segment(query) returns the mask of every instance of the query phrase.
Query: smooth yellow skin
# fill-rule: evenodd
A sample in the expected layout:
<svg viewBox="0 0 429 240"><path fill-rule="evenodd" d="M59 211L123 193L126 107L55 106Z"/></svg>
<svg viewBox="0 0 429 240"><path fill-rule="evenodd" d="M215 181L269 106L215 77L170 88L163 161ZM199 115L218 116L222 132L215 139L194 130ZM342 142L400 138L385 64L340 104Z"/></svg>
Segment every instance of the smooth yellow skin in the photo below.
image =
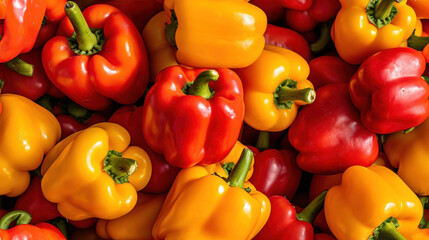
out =
<svg viewBox="0 0 429 240"><path fill-rule="evenodd" d="M426 120L412 131L406 134L402 132L397 132L390 135L389 136L384 144L383 148L390 163L393 167L398 169L397 173L408 186L418 195L422 196L429 195L429 151L428 147L429 139L429 120Z"/></svg>
<svg viewBox="0 0 429 240"><path fill-rule="evenodd" d="M151 81L154 82L158 73L165 68L171 66L178 65L176 58L176 50L169 44L165 35L165 27L167 23L170 23L169 16L164 12L160 12L152 17L148 23L145 26L143 30L142 35L146 48L148 52Z"/></svg>
<svg viewBox="0 0 429 240"><path fill-rule="evenodd" d="M145 194L139 192L137 203L131 212L119 218L112 220L103 220L101 219L97 221L96 229L97 235L105 239L122 240L152 240L152 229L166 196L165 194Z"/></svg>
<svg viewBox="0 0 429 240"><path fill-rule="evenodd" d="M345 171L342 177L342 183L329 189L325 199L324 209L327 222L330 229L338 240L367 240L376 228L389 217L396 217L400 226L397 228L400 233L406 236L413 234L418 228L417 227L423 215L423 208L418 198L406 184L391 170L383 166L372 166L367 168L360 166L352 166Z"/></svg>
<svg viewBox="0 0 429 240"><path fill-rule="evenodd" d="M405 0L399 3L395 3L398 12L391 23L379 29L368 20L366 10L369 0L340 0L342 7L336 17L331 30L331 37L341 58L347 62L353 64L360 64L368 57L384 49L399 47L412 33L416 24L416 15L413 9L407 5Z"/></svg>
<svg viewBox="0 0 429 240"><path fill-rule="evenodd" d="M4 106L0 116L0 195L5 195L11 197L15 197L26 191L30 181L30 176L29 171L33 170L39 167L43 160L45 154L59 141L61 134L61 129L57 120L49 111L30 100L24 97L13 94L2 94L0 97L0 104Z"/></svg>
<svg viewBox="0 0 429 240"><path fill-rule="evenodd" d="M74 133L56 145L47 155L42 165L41 170L43 176L42 183L42 191L45 197L50 201L58 204L58 210L65 218L76 221L94 217L102 219L114 219L122 216L131 211L137 200L137 192L146 186L152 173L152 167L149 157L143 149L135 146L128 146L130 142L130 134L118 124L105 122L96 124L84 130ZM137 171L129 177L129 183L117 184L103 169L104 159L110 149L123 153L122 157L133 159L138 163Z"/></svg>
<svg viewBox="0 0 429 240"><path fill-rule="evenodd" d="M289 127L295 119L300 105L304 105L307 103L300 101L295 101L292 105L291 109L278 109L275 104L273 95L279 84L288 78L298 82L297 89L303 89L308 87L314 89L313 84L307 79L310 70L307 62L298 54L290 50L280 47L267 44L259 58L253 64L248 67L235 70L241 79L243 84L245 111L244 121L250 126L258 130L274 132L282 131Z"/></svg>
<svg viewBox="0 0 429 240"><path fill-rule="evenodd" d="M169 240L197 239L202 240L244 240L251 239L257 234L267 221L270 213L271 207L270 203L267 197L256 190L249 182L245 182L245 187L249 187L253 190L249 193L239 187L230 187L224 180L217 176L210 174L203 166L195 166L190 168L184 169L179 173L166 199L159 215L156 221L152 232L154 239L158 240L162 239Z"/></svg>
<svg viewBox="0 0 429 240"><path fill-rule="evenodd" d="M263 35L267 26L267 18L263 10L246 1L216 0L164 0L164 7L165 11L170 17L170 10L174 9L176 15L178 20L178 26L175 37L177 48L178 48L176 56L179 63L194 68L240 68L248 66L254 62L259 56L264 48L265 40Z"/></svg>

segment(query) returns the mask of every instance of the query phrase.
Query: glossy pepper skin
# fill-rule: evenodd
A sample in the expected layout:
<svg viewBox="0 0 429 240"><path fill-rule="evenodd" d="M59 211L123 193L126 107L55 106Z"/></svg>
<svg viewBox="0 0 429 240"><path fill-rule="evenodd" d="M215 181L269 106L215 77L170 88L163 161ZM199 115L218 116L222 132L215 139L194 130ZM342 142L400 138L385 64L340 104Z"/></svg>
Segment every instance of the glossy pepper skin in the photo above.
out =
<svg viewBox="0 0 429 240"><path fill-rule="evenodd" d="M184 65L195 68L240 68L248 66L256 60L264 48L265 41L263 35L265 31L267 23L267 18L264 12L256 6L245 1L211 0L203 0L199 1L189 0L164 0L164 10L170 16L172 16L171 11L173 9L177 20L172 22L178 27L167 33L167 38L174 42L178 49L176 55L178 62ZM203 36L212 36L208 38Z"/></svg>
<svg viewBox="0 0 429 240"><path fill-rule="evenodd" d="M376 133L382 134L386 134L408 129L416 126L423 122L429 115L429 87L425 80L421 78L426 66L424 59L420 53L413 49L404 47L382 50L381 51L365 60L350 81L350 95L354 105L360 110L362 123L368 129Z"/></svg>
<svg viewBox="0 0 429 240"><path fill-rule="evenodd" d="M165 69L159 73L156 82L148 92L143 107L143 116L142 129L144 137L147 143L155 152L162 153L168 163L174 166L184 168L199 164L210 164L219 162L226 157L237 141L243 120L244 110L242 85L240 79L233 71L226 69L207 70L203 69L188 69L177 66L173 66ZM204 89L206 96L192 95L197 93L191 89ZM192 82L192 86L188 88L184 86L189 82Z"/></svg>
<svg viewBox="0 0 429 240"><path fill-rule="evenodd" d="M31 215L24 211L20 210L16 210L8 213L0 219L0 239L10 240L38 240L42 239L47 240L67 240L64 236L56 227L51 224L47 223L39 223L35 225L28 224L31 219ZM9 229L9 224L16 219L17 221L17 226Z"/></svg>
<svg viewBox="0 0 429 240"><path fill-rule="evenodd" d="M292 146L299 151L297 158L297 164L303 170L315 174L335 174L343 172L350 166L355 165L370 166L376 159L379 151L376 134L366 129L362 124L360 119L359 112L353 105L350 99L347 83L334 83L323 86L316 91L317 95L316 101L302 109L289 130L288 137Z"/></svg>
<svg viewBox="0 0 429 240"><path fill-rule="evenodd" d="M97 234L104 239L123 240L152 240L152 229L167 195L165 194L145 194L138 192L138 199L135 207L127 214L119 218L111 220L98 220L96 228Z"/></svg>
<svg viewBox="0 0 429 240"><path fill-rule="evenodd" d="M151 174L152 168L149 158L142 148L129 146L130 136L124 128L114 123L98 123L82 131L74 133L57 144L46 156L41 166L42 180L42 192L49 201L56 203L59 211L66 218L74 221L87 219L93 217L104 219L113 219L125 215L135 206L137 198L137 191L141 190L148 182Z"/></svg>
<svg viewBox="0 0 429 240"><path fill-rule="evenodd" d="M30 182L30 176L29 171L36 169L42 162L44 156L58 142L60 135L60 127L58 122L50 112L27 98L18 95L10 94L1 94L0 101L3 109L0 115L0 164L2 167L0 171L0 195L5 195L10 197L14 197L23 193L27 188Z"/></svg>
<svg viewBox="0 0 429 240"><path fill-rule="evenodd" d="M429 153L426 147L426 144L429 140L427 135L429 131L429 121L426 120L412 131L405 134L403 131L390 134L383 146L385 152L390 163L393 167L398 169L397 173L406 184L417 194L421 196L429 195L429 186L427 186L428 174L428 160Z"/></svg>
<svg viewBox="0 0 429 240"><path fill-rule="evenodd" d="M248 67L235 70L243 82L244 96L244 102L246 109L244 117L244 121L253 128L262 131L278 132L284 130L290 126L295 119L299 106L312 102L316 98L312 83L307 80L309 73L309 68L307 63L303 58L293 51L280 47L267 44L264 50L256 62ZM282 100L282 90L285 99Z"/></svg>
<svg viewBox="0 0 429 240"><path fill-rule="evenodd" d="M54 85L75 102L84 107L91 110L104 110L111 104L112 100L122 104L132 104L143 95L149 78L147 54L143 41L138 31L128 17L117 9L111 6L102 4L92 5L84 10L83 16L76 4L68 1L65 8L69 18L63 18L56 36L45 44L42 54L42 62L47 75ZM78 41L73 38L71 46L67 38L72 36L75 27L79 33L75 35ZM87 27L98 29L97 36ZM74 26L69 19L72 18Z"/></svg>
<svg viewBox="0 0 429 240"><path fill-rule="evenodd" d="M305 10L309 9L312 5L314 1L312 0L278 0L283 6L289 9L300 10Z"/></svg>
<svg viewBox="0 0 429 240"><path fill-rule="evenodd" d="M248 182L244 182L251 160L251 151L247 149L244 157L245 161L240 160L236 166L241 166L240 162L245 163L247 166L235 171L240 177L240 181L231 181L236 175L233 170L226 180L210 173L202 166L196 166L184 169L180 172L168 194L153 228L152 234L155 240L169 239L173 240L178 239L194 239L215 240L226 239L248 240L252 239L268 220L270 209L270 204L268 198L257 190ZM243 185L251 189L250 193L243 189ZM202 190L206 194L200 194ZM231 180L230 185L226 182ZM239 182L238 186L234 184Z"/></svg>
<svg viewBox="0 0 429 240"><path fill-rule="evenodd" d="M352 166L344 172L341 185L335 186L330 189L326 196L324 209L327 222L333 234L340 240L368 239L373 233L375 229L390 217L396 218L399 223L398 231L405 236L413 234L416 230L422 216L423 210L422 205L418 198L406 184L391 170L383 166L372 166L367 168L360 166Z"/></svg>
<svg viewBox="0 0 429 240"><path fill-rule="evenodd" d="M333 24L331 32L331 36L337 50L342 59L351 64L359 64L372 55L384 49L399 47L412 33L416 22L416 16L414 10L403 1L399 3L393 3L397 11L391 22L387 21L385 25L379 28L368 20L367 11L367 7L370 2L375 3L371 0L340 0L342 7L338 13ZM391 13L391 5L395 0L383 0L386 14ZM373 15L376 21L382 21ZM380 16L382 12L380 8Z"/></svg>
<svg viewBox="0 0 429 240"><path fill-rule="evenodd" d="M418 18L427 19L429 18L429 2L424 0L407 0L407 5L408 5L413 8L414 12L415 10L416 15Z"/></svg>

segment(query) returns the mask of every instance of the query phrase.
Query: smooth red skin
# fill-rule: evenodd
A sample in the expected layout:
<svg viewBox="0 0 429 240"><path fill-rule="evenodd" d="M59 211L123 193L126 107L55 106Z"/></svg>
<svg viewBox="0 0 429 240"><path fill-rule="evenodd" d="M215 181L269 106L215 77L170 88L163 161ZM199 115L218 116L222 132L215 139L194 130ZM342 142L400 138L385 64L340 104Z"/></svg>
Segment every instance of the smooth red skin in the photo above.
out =
<svg viewBox="0 0 429 240"><path fill-rule="evenodd" d="M20 58L26 62L32 64L34 68L33 76L30 77L21 75L21 74L15 72L3 64L0 64L0 77L4 82L2 93L11 93L24 96L34 101L36 100L45 94L55 97L60 97L64 95L50 82L45 73L41 60L41 48L31 50L27 53L19 55Z"/></svg>
<svg viewBox="0 0 429 240"><path fill-rule="evenodd" d="M329 234L323 233L319 233L314 235L314 240L336 240L336 238Z"/></svg>
<svg viewBox="0 0 429 240"><path fill-rule="evenodd" d="M313 5L307 10L302 11L290 9L287 9L285 13L285 21L288 27L299 32L305 32L313 30L319 23L326 22L335 17L341 7L339 0L314 0Z"/></svg>
<svg viewBox="0 0 429 240"><path fill-rule="evenodd" d="M108 121L106 117L97 113L92 113L91 117L84 123L78 122L75 118L71 116L66 114L62 114L58 115L55 116L60 124L61 130L61 139L63 139L76 132L79 131L83 130L96 123Z"/></svg>
<svg viewBox="0 0 429 240"><path fill-rule="evenodd" d="M312 225L308 222L297 220L296 215L296 211L294 207L285 197L276 195L269 198L271 205L271 212L269 218L267 222L261 230L255 237L254 240L265 240L269 239L276 240L313 240L314 234Z"/></svg>
<svg viewBox="0 0 429 240"><path fill-rule="evenodd" d="M91 56L77 55L70 49L67 39L73 32L73 28L68 18L64 18L60 25L56 36L47 42L43 48L42 57L44 68L50 80L66 95L72 100L85 108L98 111L108 108L112 100L122 104L133 104L144 94L149 78L149 69L146 49L139 32L129 18L114 7L103 4L96 4L87 8L82 12L90 28L103 28L106 40L101 51ZM128 31L129 36L123 34L124 29ZM126 61L133 59L132 64Z"/></svg>
<svg viewBox="0 0 429 240"><path fill-rule="evenodd" d="M59 25L59 23L57 23L47 22L46 24L41 27L35 43L34 46L34 48L42 47L48 40L55 36L56 33Z"/></svg>
<svg viewBox="0 0 429 240"><path fill-rule="evenodd" d="M284 16L286 10L283 6L279 0L251 0L250 3L257 6L258 7L264 11L267 17L268 24L269 23L274 23L281 22Z"/></svg>
<svg viewBox="0 0 429 240"><path fill-rule="evenodd" d="M145 188L141 190L141 192L148 193L165 193L169 191L177 175L181 169L168 164L163 156L154 152L147 144L143 136L142 129L142 122L143 112L142 114L143 107L129 106L123 106L113 113L109 120L109 122L117 123L127 129L131 136L131 145L135 145L144 149L150 158L152 166L152 174L150 179Z"/></svg>
<svg viewBox="0 0 429 240"><path fill-rule="evenodd" d="M347 168L353 165L369 166L376 160L378 152L378 146L376 134L370 131L363 126L360 119L359 112L353 105L350 99L347 83L336 83L326 85L316 90L316 100L311 104L302 108L298 114L297 117L289 129L289 140L293 147L299 151L297 158L297 164L303 170L315 174L335 174L344 172Z"/></svg>
<svg viewBox="0 0 429 240"><path fill-rule="evenodd" d="M420 19L422 24L422 37L424 37L429 36L429 19Z"/></svg>
<svg viewBox="0 0 429 240"><path fill-rule="evenodd" d="M337 56L321 56L313 59L309 62L310 72L308 79L312 82L316 90L322 86L332 83L348 83L358 68L358 66L352 65L346 62Z"/></svg>
<svg viewBox="0 0 429 240"><path fill-rule="evenodd" d="M425 60L420 52L411 48L399 47L400 48L386 49L368 58L361 65L350 81L350 95L354 105L360 110L360 115L362 122L366 128L376 133L383 134L387 134L417 126L429 117L429 86L421 77L425 70L426 65Z"/></svg>
<svg viewBox="0 0 429 240"><path fill-rule="evenodd" d="M40 239L51 240L57 239L60 240L66 240L63 234L54 226L48 223L39 223L35 225L27 224L22 224L9 229L5 230L0 229L0 239L27 240L42 240ZM55 233L55 238L46 238L45 232L51 232Z"/></svg>
<svg viewBox="0 0 429 240"><path fill-rule="evenodd" d="M185 168L200 164L211 164L219 162L227 156L237 141L244 117L243 91L241 81L237 74L231 70L225 68L216 70L219 74L219 80L209 82L209 86L215 93L208 101L200 96L186 95L181 91L187 82L194 81L198 74L207 69L187 69L176 65L162 70L158 75L155 83L148 92L143 107L143 118L142 129L144 137L149 146L156 152L163 154L168 163L177 167Z"/></svg>
<svg viewBox="0 0 429 240"><path fill-rule="evenodd" d="M290 29L277 26L276 25L268 24L266 30L264 34L266 44L274 45L288 49L293 51L297 53L301 56L307 61L310 61L311 56L311 52L310 47L308 43L304 37L300 34Z"/></svg>
<svg viewBox="0 0 429 240"><path fill-rule="evenodd" d="M38 176L34 176L31 180L30 184L26 191L21 195L20 195L15 204L14 210L23 210L31 214L32 218L30 223L35 224L43 222L46 222L61 216L57 209L57 204L51 202L46 199L43 194L41 188L41 181Z"/></svg>
<svg viewBox="0 0 429 240"><path fill-rule="evenodd" d="M296 159L296 153L286 150L267 149L261 152L254 152L254 171L251 178L249 180L255 187L257 189L268 197L275 195L285 196L289 199L292 199L299 185L301 177L301 171L296 164L295 157Z"/></svg>
<svg viewBox="0 0 429 240"><path fill-rule="evenodd" d="M295 10L306 10L310 8L313 4L313 0L279 0L279 1L284 7Z"/></svg>

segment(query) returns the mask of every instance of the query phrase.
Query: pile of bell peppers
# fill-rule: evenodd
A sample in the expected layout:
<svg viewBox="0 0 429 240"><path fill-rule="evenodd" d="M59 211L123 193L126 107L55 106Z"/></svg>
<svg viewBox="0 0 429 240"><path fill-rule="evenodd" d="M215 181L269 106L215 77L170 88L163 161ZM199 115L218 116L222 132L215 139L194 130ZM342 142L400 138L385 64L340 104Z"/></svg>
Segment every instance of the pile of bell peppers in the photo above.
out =
<svg viewBox="0 0 429 240"><path fill-rule="evenodd" d="M424 0L114 0L0 0L0 239L23 239L204 240L429 240L429 81L429 1Z"/></svg>

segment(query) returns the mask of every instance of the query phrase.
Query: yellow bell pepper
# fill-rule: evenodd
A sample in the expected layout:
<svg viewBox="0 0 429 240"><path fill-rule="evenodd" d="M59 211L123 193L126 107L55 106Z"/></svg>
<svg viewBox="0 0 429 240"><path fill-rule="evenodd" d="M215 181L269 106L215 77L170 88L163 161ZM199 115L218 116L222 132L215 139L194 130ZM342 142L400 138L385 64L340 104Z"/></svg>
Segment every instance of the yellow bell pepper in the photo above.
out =
<svg viewBox="0 0 429 240"><path fill-rule="evenodd" d="M365 240L372 236L376 228L381 236L370 239L406 239L402 236L408 236L413 234L418 230L418 226L423 214L423 208L418 197L412 191L394 172L383 166L372 166L367 168L360 166L352 166L345 171L342 177L342 183L329 189L325 199L325 216L330 229L337 239L342 240ZM395 238L387 238L386 235L393 236Z"/></svg>
<svg viewBox="0 0 429 240"><path fill-rule="evenodd" d="M164 6L165 12L171 16L170 24L166 28L166 36L170 43L178 48L176 56L179 63L194 68L240 68L248 66L254 62L259 56L263 49L265 42L264 35L267 25L267 18L263 10L246 1L216 0L164 0Z"/></svg>
<svg viewBox="0 0 429 240"><path fill-rule="evenodd" d="M417 194L421 196L429 195L429 150L427 146L429 142L429 118L416 127L413 131L406 133L402 131L389 135L383 146L386 155L390 163L393 167L398 169L397 173L408 186Z"/></svg>
<svg viewBox="0 0 429 240"><path fill-rule="evenodd" d="M23 193L28 187L30 180L30 176L29 171L33 170L39 167L43 160L45 154L59 141L61 134L61 129L58 121L50 112L32 101L22 96L13 94L2 94L0 97L0 106L2 106L2 111L0 114L0 195L5 195L10 197L14 197Z"/></svg>
<svg viewBox="0 0 429 240"><path fill-rule="evenodd" d="M270 213L271 207L270 203L267 197L255 189L249 182L245 182L245 177L250 166L253 154L249 149L245 149L240 160L234 168L229 177L225 180L218 176L211 174L203 166L196 166L182 170L178 175L171 189L168 194L153 228L153 237L158 240L162 239L177 240L189 239L208 240L248 240L253 238L257 234L267 221Z"/></svg>
<svg viewBox="0 0 429 240"><path fill-rule="evenodd" d="M145 187L151 177L152 167L149 157L143 149L135 146L128 146L130 142L130 134L118 124L102 122L91 126L84 130L74 133L57 144L47 155L42 163L41 172L43 176L41 185L44 196L50 201L56 203L60 213L68 219L76 221L90 218L113 219L120 217L131 211L137 201L137 192Z"/></svg>
<svg viewBox="0 0 429 240"><path fill-rule="evenodd" d="M176 58L176 51L169 43L165 35L165 27L169 19L168 15L164 12L160 12L152 17L149 21L145 26L143 30L142 35L146 48L148 52L150 72L150 80L154 83L158 73L165 68L171 66L178 65Z"/></svg>
<svg viewBox="0 0 429 240"><path fill-rule="evenodd" d="M280 47L267 44L259 58L253 64L248 67L235 70L241 79L243 84L245 111L244 121L253 128L262 131L267 131L276 132L284 130L290 126L296 117L299 106L311 103L315 100L316 94L312 83L307 78L309 74L309 66L305 59L293 51Z"/></svg>
<svg viewBox="0 0 429 240"><path fill-rule="evenodd" d="M145 194L138 192L138 199L136 205L131 212L119 218L112 220L108 220L98 219L96 226L97 235L105 239L122 240L152 240L152 229L160 211L166 196L165 194Z"/></svg>
<svg viewBox="0 0 429 240"><path fill-rule="evenodd" d="M335 19L331 31L331 36L337 50L341 58L347 62L353 64L360 64L368 57L384 49L399 47L411 35L416 24L416 15L413 9L407 5L405 0L399 3L395 3L395 0L340 0L342 6Z"/></svg>

